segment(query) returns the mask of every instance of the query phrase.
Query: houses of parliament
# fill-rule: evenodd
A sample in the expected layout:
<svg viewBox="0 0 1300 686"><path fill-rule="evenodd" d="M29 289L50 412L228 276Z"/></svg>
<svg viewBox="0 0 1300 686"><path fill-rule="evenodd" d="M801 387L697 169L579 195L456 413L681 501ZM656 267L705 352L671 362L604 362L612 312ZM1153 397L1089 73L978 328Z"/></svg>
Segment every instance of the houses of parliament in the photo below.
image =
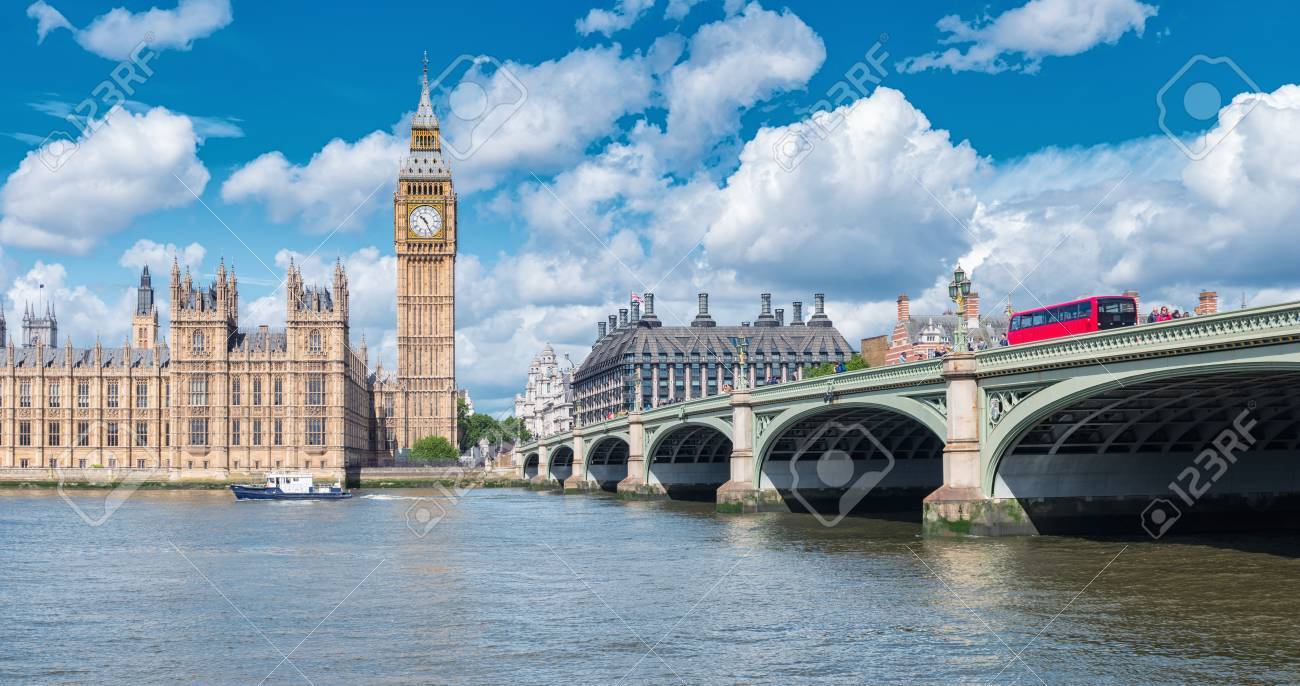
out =
<svg viewBox="0 0 1300 686"><path fill-rule="evenodd" d="M69 339L59 346L56 304L27 305L18 344L13 343L0 312L0 341L9 341L0 355L0 467L38 469L92 468L147 469L214 478L279 468L337 473L348 467L390 464L419 438L441 435L456 444L455 321L456 196L430 99L426 61L422 89L410 130L410 153L399 160L394 198L393 240L397 257L397 371L388 375L378 363L372 370L364 338L356 348L350 340L348 274L337 262L329 284L304 285L301 269L291 263L284 282L286 309L284 327L240 326L237 275L222 262L211 283L199 284L173 260L168 285L169 331L162 337L152 278L147 266L140 276L130 335L120 346L74 347Z"/></svg>

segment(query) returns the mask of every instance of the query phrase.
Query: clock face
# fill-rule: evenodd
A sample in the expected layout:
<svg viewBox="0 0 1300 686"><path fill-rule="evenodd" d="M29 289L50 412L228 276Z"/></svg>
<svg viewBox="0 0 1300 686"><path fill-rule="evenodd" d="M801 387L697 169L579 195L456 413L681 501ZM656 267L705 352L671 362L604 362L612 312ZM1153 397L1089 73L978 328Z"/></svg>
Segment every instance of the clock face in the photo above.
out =
<svg viewBox="0 0 1300 686"><path fill-rule="evenodd" d="M409 229L415 235L422 238L431 238L440 233L443 225L442 217L438 210L432 206L422 205L412 211L409 218Z"/></svg>

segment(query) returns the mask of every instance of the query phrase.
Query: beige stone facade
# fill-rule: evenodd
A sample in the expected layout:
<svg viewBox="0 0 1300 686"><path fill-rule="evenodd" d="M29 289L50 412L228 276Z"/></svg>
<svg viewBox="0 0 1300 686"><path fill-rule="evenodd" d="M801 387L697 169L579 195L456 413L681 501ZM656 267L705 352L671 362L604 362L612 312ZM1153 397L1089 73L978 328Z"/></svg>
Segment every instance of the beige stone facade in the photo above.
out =
<svg viewBox="0 0 1300 686"><path fill-rule="evenodd" d="M212 474L286 468L333 471L372 460L380 447L371 439L375 422L365 350L353 351L348 340L348 279L341 265L336 265L330 287L305 287L298 267L290 266L286 279L286 322L282 330L239 328L237 278L221 264L212 284L198 285L174 263L170 283L170 346L156 339L158 315L147 270L142 276L131 335L121 347L73 348L70 340L61 348L50 346L42 335L43 317L24 321L23 346L8 346L0 373L0 467L39 469L96 468L175 470Z"/></svg>
<svg viewBox="0 0 1300 686"><path fill-rule="evenodd" d="M426 63L425 81L411 129L410 156L401 160L394 198L394 244L397 257L397 374L387 376L380 365L371 371L364 339L357 350L350 343L348 277L339 263L328 286L305 286L300 269L291 263L285 281L286 316L283 329L240 328L237 276L222 263L210 284L200 285L173 261L169 286L169 339L160 339L159 316L149 269L143 270L130 332L122 347L59 347L53 304L27 308L20 345L10 342L0 358L0 468L50 469L85 468L166 470L171 474L217 477L279 468L337 472L347 467L392 464L396 455L424 436L440 434L456 444L455 321L456 200L449 167L442 157L438 123L430 105ZM0 314L0 341L7 339Z"/></svg>
<svg viewBox="0 0 1300 686"><path fill-rule="evenodd" d="M446 437L453 445L457 445L455 359L455 264L457 249L457 201L449 165L443 156L439 124L430 102L426 60L421 96L411 126L409 155L401 160L394 200L394 244L397 257L397 322L398 368L396 377L381 377L376 387L378 410L386 442L397 449L410 448L416 440L429 435Z"/></svg>

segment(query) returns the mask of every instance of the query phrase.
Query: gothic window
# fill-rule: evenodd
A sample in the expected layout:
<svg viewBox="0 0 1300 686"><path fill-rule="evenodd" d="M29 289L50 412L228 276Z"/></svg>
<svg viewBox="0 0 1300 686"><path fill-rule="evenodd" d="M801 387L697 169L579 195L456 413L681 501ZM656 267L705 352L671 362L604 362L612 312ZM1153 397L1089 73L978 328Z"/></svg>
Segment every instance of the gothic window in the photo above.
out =
<svg viewBox="0 0 1300 686"><path fill-rule="evenodd" d="M29 421L21 421L19 424L19 437L18 444L25 447L31 445L31 427Z"/></svg>
<svg viewBox="0 0 1300 686"><path fill-rule="evenodd" d="M48 390L49 392L49 407L54 408L60 407L60 383L54 382L49 384Z"/></svg>
<svg viewBox="0 0 1300 686"><path fill-rule="evenodd" d="M306 398L306 404L310 406L323 406L325 403L325 382L323 374L312 374L308 376Z"/></svg>
<svg viewBox="0 0 1300 686"><path fill-rule="evenodd" d="M241 421L238 419L233 419L231 426L231 444L238 447L241 443Z"/></svg>
<svg viewBox="0 0 1300 686"><path fill-rule="evenodd" d="M252 381L252 404L259 407L262 403L262 381L260 377L255 377Z"/></svg>
<svg viewBox="0 0 1300 686"><path fill-rule="evenodd" d="M60 424L56 421L51 421L48 425L48 439L47 446L56 447L60 445Z"/></svg>
<svg viewBox="0 0 1300 686"><path fill-rule="evenodd" d="M201 376L190 379L189 406L206 406L208 399L208 384L206 376ZM195 444L199 446L204 444Z"/></svg>
<svg viewBox="0 0 1300 686"><path fill-rule="evenodd" d="M119 405L119 384L115 381L110 381L107 385L107 408L117 408Z"/></svg>
<svg viewBox="0 0 1300 686"><path fill-rule="evenodd" d="M276 377L273 382L273 403L271 404L278 406L283 404L283 377Z"/></svg>
<svg viewBox="0 0 1300 686"><path fill-rule="evenodd" d="M77 408L89 408L89 384L86 382L79 382L77 386Z"/></svg>
<svg viewBox="0 0 1300 686"><path fill-rule="evenodd" d="M241 403L241 381L239 377L234 377L231 381L231 404L238 407Z"/></svg>
<svg viewBox="0 0 1300 686"><path fill-rule="evenodd" d="M135 447L147 447L148 443L148 423L145 421L136 421L135 440Z"/></svg>
<svg viewBox="0 0 1300 686"><path fill-rule="evenodd" d="M283 446L283 422L280 418L273 421L273 444L277 446Z"/></svg>
<svg viewBox="0 0 1300 686"><path fill-rule="evenodd" d="M106 444L110 447L117 447L119 444L118 424L115 422L109 422L106 426Z"/></svg>
<svg viewBox="0 0 1300 686"><path fill-rule="evenodd" d="M24 382L20 384L20 389L19 406L23 408L31 408L31 386L30 382Z"/></svg>
<svg viewBox="0 0 1300 686"><path fill-rule="evenodd" d="M138 382L136 385L136 408L148 408L148 385L144 382Z"/></svg>
<svg viewBox="0 0 1300 686"><path fill-rule="evenodd" d="M310 352L314 353L318 353L322 351L322 339L320 331L314 330L308 334L308 347Z"/></svg>
<svg viewBox="0 0 1300 686"><path fill-rule="evenodd" d="M324 419L320 418L312 418L307 420L306 441L307 445L314 446L321 446L325 444L325 432Z"/></svg>
<svg viewBox="0 0 1300 686"><path fill-rule="evenodd" d="M197 331L192 334L191 344L193 351L202 351L205 346L205 338L203 332Z"/></svg>
<svg viewBox="0 0 1300 686"><path fill-rule="evenodd" d="M254 419L252 423L252 445L259 446L262 444L262 425L260 419Z"/></svg>
<svg viewBox="0 0 1300 686"><path fill-rule="evenodd" d="M208 437L208 419L190 419L189 444L195 446L202 446L207 445Z"/></svg>

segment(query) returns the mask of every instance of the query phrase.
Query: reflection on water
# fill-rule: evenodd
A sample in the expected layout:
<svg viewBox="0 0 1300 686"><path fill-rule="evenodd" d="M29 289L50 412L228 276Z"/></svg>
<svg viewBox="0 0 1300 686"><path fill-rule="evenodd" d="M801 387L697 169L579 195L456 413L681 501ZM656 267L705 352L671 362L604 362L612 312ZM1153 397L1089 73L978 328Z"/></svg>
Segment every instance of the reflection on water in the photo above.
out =
<svg viewBox="0 0 1300 686"><path fill-rule="evenodd" d="M709 506L503 490L477 490L462 499L439 498L440 519L420 537L407 517L442 492L409 489L330 503L235 502L226 492L138 492L101 527L88 527L54 492L0 494L0 683L259 683L313 683L564 684L623 684L890 683L1288 683L1300 680L1295 638L1300 632L1300 544L1292 537L1223 537L1160 542L1048 538L924 540L915 523L849 519L829 530L807 515L717 516Z"/></svg>

